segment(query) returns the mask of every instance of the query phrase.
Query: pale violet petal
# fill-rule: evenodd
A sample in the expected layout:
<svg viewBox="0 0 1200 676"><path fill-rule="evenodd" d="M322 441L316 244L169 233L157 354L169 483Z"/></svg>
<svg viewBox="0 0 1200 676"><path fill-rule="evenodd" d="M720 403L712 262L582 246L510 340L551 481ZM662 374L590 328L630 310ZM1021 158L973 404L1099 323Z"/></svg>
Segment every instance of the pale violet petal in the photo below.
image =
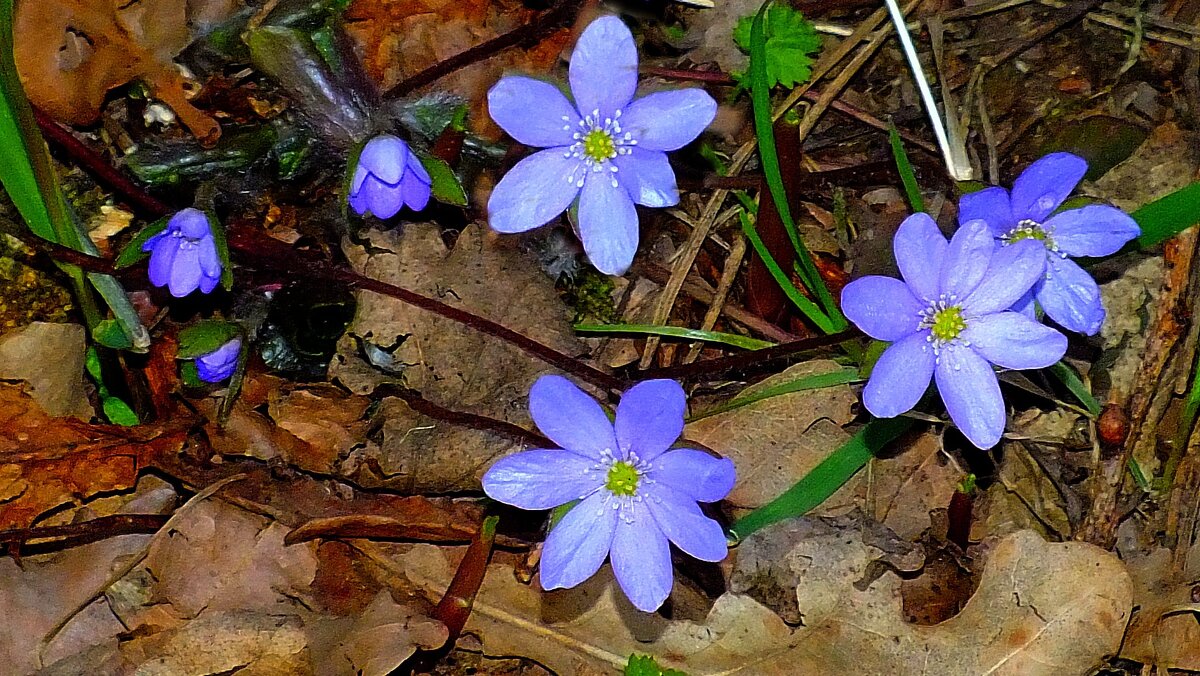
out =
<svg viewBox="0 0 1200 676"><path fill-rule="evenodd" d="M921 321L920 313L925 305L914 297L908 285L895 278L871 275L850 282L843 290L841 298L842 310L846 317L871 338L886 341L896 341L916 331Z"/></svg>
<svg viewBox="0 0 1200 676"><path fill-rule="evenodd" d="M662 533L683 552L702 561L716 562L724 559L728 552L726 535L719 523L705 515L694 500L664 485L652 485L644 490L644 502Z"/></svg>
<svg viewBox="0 0 1200 676"><path fill-rule="evenodd" d="M635 607L645 612L653 612L658 609L670 594L673 581L673 573L668 539L658 528L643 502L630 501L617 522L616 530L611 547L611 561L614 574L623 591ZM627 517L624 512L631 512Z"/></svg>
<svg viewBox="0 0 1200 676"><path fill-rule="evenodd" d="M406 167L410 153L407 144L397 137L387 134L382 134L371 139L364 147L359 157L359 166L364 168L372 175L384 183L394 186L399 183Z"/></svg>
<svg viewBox="0 0 1200 676"><path fill-rule="evenodd" d="M912 291L921 301L930 302L936 300L940 291L940 272L945 261L945 256L948 245L946 238L942 235L936 224L928 214L920 212L907 217L900 225L893 240L894 255L902 276Z"/></svg>
<svg viewBox="0 0 1200 676"><path fill-rule="evenodd" d="M562 148L552 148L535 153L517 163L497 184L488 200L488 215L490 228L502 233L521 233L543 225L562 213L571 205L579 191L575 181L569 178L584 170L577 158L573 158Z"/></svg>
<svg viewBox="0 0 1200 676"><path fill-rule="evenodd" d="M636 140L639 148L662 151L677 150L695 139L712 123L717 111L717 103L706 91L697 88L655 92L634 101L623 111L620 121L622 131L631 134L632 140Z"/></svg>
<svg viewBox="0 0 1200 676"><path fill-rule="evenodd" d="M1034 369L1048 367L1061 359L1067 348L1067 339L1063 334L1014 311L1004 311L971 320L961 334L961 339L988 361L1000 367L1012 369Z"/></svg>
<svg viewBox="0 0 1200 676"><path fill-rule="evenodd" d="M595 400L566 378L556 375L546 375L539 378L530 389L529 404L531 418L542 433L564 449L598 462L605 451L615 455L617 448L613 427L603 409Z"/></svg>
<svg viewBox="0 0 1200 676"><path fill-rule="evenodd" d="M894 343L887 348L876 363L863 393L864 406L875 416L883 418L895 417L912 409L921 398L927 389L934 370L935 357L931 343L927 339L929 331L921 331Z"/></svg>
<svg viewBox="0 0 1200 676"><path fill-rule="evenodd" d="M1047 275L1036 292L1036 298L1046 315L1068 330L1087 335L1094 335L1099 332L1106 314L1102 304L1099 287L1090 274L1073 261L1055 256L1048 258Z"/></svg>
<svg viewBox="0 0 1200 676"><path fill-rule="evenodd" d="M719 458L700 450L681 448L668 451L654 460L646 475L651 480L668 486L698 502L714 502L725 498L732 489L736 478L734 463L729 458Z"/></svg>
<svg viewBox="0 0 1200 676"><path fill-rule="evenodd" d="M1064 202L1087 172L1087 162L1077 155L1065 152L1054 152L1039 158L1021 173L1015 181L1011 193L1011 211L1016 220L1028 219L1040 223Z"/></svg>
<svg viewBox="0 0 1200 676"><path fill-rule="evenodd" d="M500 459L489 468L482 480L484 492L492 499L527 510L549 509L585 497L602 486L606 477L605 470L596 468L598 463L575 453L554 449L534 449L513 454Z"/></svg>
<svg viewBox="0 0 1200 676"><path fill-rule="evenodd" d="M180 246L171 266L168 285L171 295L177 297L184 297L198 288L202 274L200 266L198 249L193 246Z"/></svg>
<svg viewBox="0 0 1200 676"><path fill-rule="evenodd" d="M489 91L487 97L489 114L496 123L514 139L525 145L543 148L569 145L573 143L572 135L580 130L578 124L580 119L574 107L557 87L545 81L519 76L508 76L500 79Z"/></svg>
<svg viewBox="0 0 1200 676"><path fill-rule="evenodd" d="M1016 222L1012 215L1008 191L1001 187L993 186L974 192L965 194L960 198L958 218L960 225L972 220L982 220L987 224L990 231L995 237L999 237L1007 233L1015 227Z"/></svg>
<svg viewBox="0 0 1200 676"><path fill-rule="evenodd" d="M612 116L616 111L625 107L632 99L637 86L638 54L632 34L620 18L612 15L594 19L580 35L572 54L569 66L569 83L579 112L586 117L598 111L601 119Z"/></svg>
<svg viewBox="0 0 1200 676"><path fill-rule="evenodd" d="M957 346L942 349L935 372L935 379L940 396L945 404L950 417L971 443L981 449L988 449L995 445L1002 436L1006 420L1004 405L998 381L990 363L970 347Z"/></svg>
<svg viewBox="0 0 1200 676"><path fill-rule="evenodd" d="M945 257L941 264L939 283L939 294L947 297L948 301L952 302L956 299L960 302L970 294L983 279L989 266L996 244L987 226L983 221L977 220L965 223L954 233L945 252Z"/></svg>
<svg viewBox="0 0 1200 676"><path fill-rule="evenodd" d="M618 169L618 179L633 201L644 206L658 208L673 206L679 202L679 193L674 172L665 153L634 148L629 154L620 155L611 161Z"/></svg>
<svg viewBox="0 0 1200 676"><path fill-rule="evenodd" d="M989 265L987 273L972 293L962 301L962 308L967 316L977 316L1001 311L1010 308L1044 276L1047 258L1045 246L1039 240L1028 239L997 247Z"/></svg>
<svg viewBox="0 0 1200 676"><path fill-rule="evenodd" d="M609 553L618 521L618 511L610 504L611 494L602 490L594 493L570 509L550 531L545 540L540 561L540 575L543 589L570 588L576 586L591 577L600 567Z"/></svg>
<svg viewBox="0 0 1200 676"><path fill-rule="evenodd" d="M683 388L675 380L658 379L639 382L623 394L617 408L614 427L622 458L627 459L631 453L636 454L639 459L645 461L653 460L667 450L682 434L687 405Z"/></svg>
<svg viewBox="0 0 1200 676"><path fill-rule="evenodd" d="M1060 251L1074 257L1099 257L1114 254L1130 241L1140 235L1140 228L1131 216L1119 209L1105 205L1088 205L1055 214L1046 221L1045 226Z"/></svg>
<svg viewBox="0 0 1200 676"><path fill-rule="evenodd" d="M578 213L580 236L588 259L600 272L611 275L620 275L625 273L631 264L637 249L639 237L639 223L635 206L628 194L606 170L589 174L582 191Z"/></svg>

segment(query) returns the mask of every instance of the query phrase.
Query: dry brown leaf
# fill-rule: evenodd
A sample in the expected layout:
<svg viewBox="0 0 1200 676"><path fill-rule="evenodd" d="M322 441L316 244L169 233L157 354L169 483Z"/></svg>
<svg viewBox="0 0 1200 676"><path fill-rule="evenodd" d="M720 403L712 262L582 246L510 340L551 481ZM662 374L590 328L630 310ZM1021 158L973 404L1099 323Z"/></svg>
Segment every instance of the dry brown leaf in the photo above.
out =
<svg viewBox="0 0 1200 676"><path fill-rule="evenodd" d="M212 142L221 131L216 121L187 102L183 75L173 61L195 38L230 16L242 3L238 0L136 0L127 3L110 0L38 0L17 3L14 21L15 57L21 80L31 101L60 121L84 126L97 121L108 90L136 80L144 81L159 99L171 107L182 122L200 139Z"/></svg>
<svg viewBox="0 0 1200 676"><path fill-rule="evenodd" d="M697 420L685 426L684 437L703 444L733 460L738 469L738 482L727 499L730 504L742 508L754 508L765 504L784 492L851 436L840 428L853 419L857 398L848 384L798 392L772 397L729 411ZM820 360L798 364L743 391L740 396L749 395L779 384L816 374L842 369L834 361Z"/></svg>
<svg viewBox="0 0 1200 676"><path fill-rule="evenodd" d="M82 325L34 322L18 330L7 333L0 340L0 379L26 381L29 385L28 393L50 417L74 417L87 422L94 413L83 389L83 374L85 355L85 332Z"/></svg>
<svg viewBox="0 0 1200 676"><path fill-rule="evenodd" d="M240 675L267 676L301 676L318 674L312 668L307 655L307 641L300 618L289 615L274 615L244 611L218 611L205 613L199 617L176 628L136 638L121 644L120 651L129 668L125 673L147 676L212 675L235 672Z"/></svg>
<svg viewBox="0 0 1200 676"><path fill-rule="evenodd" d="M1165 548L1158 548L1148 553L1129 557L1128 564L1135 584L1135 595L1139 608L1130 625L1120 656L1162 669L1200 670L1200 605L1196 604L1195 588L1200 576L1200 545L1194 545L1190 549L1181 569L1177 569L1172 550Z"/></svg>
<svg viewBox="0 0 1200 676"><path fill-rule="evenodd" d="M910 443L905 443L895 456L871 459L869 470L858 474L850 484L855 500L860 500L868 514L907 540L914 540L931 526L930 512L947 508L959 482L963 477L963 471L953 464L942 451L941 437L928 429Z"/></svg>
<svg viewBox="0 0 1200 676"><path fill-rule="evenodd" d="M530 385L550 368L519 349L442 317L380 295L360 292L357 314L330 368L330 374L357 395L369 393L381 382L400 381L434 403L453 410L479 414L530 427L526 401ZM553 281L521 252L488 236L478 223L463 229L453 250L448 252L434 224L406 224L402 231L371 231L365 234L368 248L348 243L343 247L354 269L373 278L417 291L494 321L563 353L581 353L581 344L571 335L570 312L554 289ZM344 465L343 474L366 486L381 485L412 492L442 492L478 489L480 477L494 459L520 448L515 442L471 429L438 422L415 413L400 399L384 399L381 448L356 451ZM393 375L374 368L363 358L365 344L378 353L401 342L392 355Z"/></svg>
<svg viewBox="0 0 1200 676"><path fill-rule="evenodd" d="M891 572L868 584L863 578L879 550L864 544L853 530L800 541L787 559L800 580L795 595L806 625L791 631L779 616L746 595L728 593L719 598L703 625L632 612L624 602L615 599L608 568L576 589L546 593L517 582L507 567L494 563L477 599L468 630L480 634L486 654L527 655L560 673L619 672L631 651L654 654L660 663L693 674L741 674L767 676L803 673L895 674L899 673L1052 675L1084 673L1118 646L1132 603L1130 579L1117 557L1084 543L1048 543L1027 530L1004 539L992 551L976 594L959 615L940 625L925 627L905 623L900 605L900 580ZM454 572L441 550L419 545L401 560L413 582L440 592Z"/></svg>
<svg viewBox="0 0 1200 676"><path fill-rule="evenodd" d="M326 624L309 635L321 635L323 639L311 641L314 649L314 660L319 674L357 674L363 676L387 676L420 649L434 649L443 645L448 637L444 624L414 612L411 608L396 603L388 591L381 591L357 617ZM340 635L331 632L336 627Z"/></svg>

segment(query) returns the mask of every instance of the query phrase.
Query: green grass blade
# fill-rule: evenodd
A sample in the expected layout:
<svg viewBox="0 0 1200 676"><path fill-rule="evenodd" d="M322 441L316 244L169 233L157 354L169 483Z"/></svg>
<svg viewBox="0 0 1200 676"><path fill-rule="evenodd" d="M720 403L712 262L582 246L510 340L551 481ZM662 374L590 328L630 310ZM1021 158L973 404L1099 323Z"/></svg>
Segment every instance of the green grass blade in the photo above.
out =
<svg viewBox="0 0 1200 676"><path fill-rule="evenodd" d="M904 188L906 195L911 207L914 212L925 212L925 207L913 167L908 157L897 129L894 125L889 125L889 140L894 160Z"/></svg>
<svg viewBox="0 0 1200 676"><path fill-rule="evenodd" d="M766 43L764 28L764 16L772 1L768 0L760 8L752 23L750 46L750 67L751 97L755 127L764 174L773 201L796 253L802 279L810 291L814 294L830 321L831 329L822 329L829 333L839 331L848 326L827 287L817 271L813 258L801 240L791 213L781 173L774 135L770 97L770 83L768 77Z"/></svg>
<svg viewBox="0 0 1200 676"><path fill-rule="evenodd" d="M739 215L741 226L748 240L774 279L788 297L806 317L827 334L837 333L836 323L824 313L816 304L797 289L788 276L780 267L768 250L756 231L748 213L741 211Z"/></svg>
<svg viewBox="0 0 1200 676"><path fill-rule="evenodd" d="M1064 362L1060 361L1051 366L1049 370L1079 401L1093 417L1100 416L1101 406L1073 368Z"/></svg>
<svg viewBox="0 0 1200 676"><path fill-rule="evenodd" d="M1178 233L1200 222L1200 180L1143 206L1131 214L1142 230L1141 234L1136 241L1139 248L1145 249L1156 245Z"/></svg>
<svg viewBox="0 0 1200 676"><path fill-rule="evenodd" d="M801 516L825 501L859 471L883 446L896 438L913 424L912 419L901 417L883 419L872 419L849 441L836 450L787 491L771 502L757 509L735 522L729 532L734 541L739 541L760 529L786 519Z"/></svg>
<svg viewBox="0 0 1200 676"><path fill-rule="evenodd" d="M698 341L719 343L749 350L755 350L771 347L774 343L740 335L682 327L632 324L578 324L573 327L577 331L587 333L610 333L665 336Z"/></svg>
<svg viewBox="0 0 1200 676"><path fill-rule="evenodd" d="M789 382L779 384L750 395L736 397L729 401L704 411L689 418L688 423L707 417L732 410L772 397L808 390L817 389L861 381L856 369L848 368L836 371L805 376Z"/></svg>

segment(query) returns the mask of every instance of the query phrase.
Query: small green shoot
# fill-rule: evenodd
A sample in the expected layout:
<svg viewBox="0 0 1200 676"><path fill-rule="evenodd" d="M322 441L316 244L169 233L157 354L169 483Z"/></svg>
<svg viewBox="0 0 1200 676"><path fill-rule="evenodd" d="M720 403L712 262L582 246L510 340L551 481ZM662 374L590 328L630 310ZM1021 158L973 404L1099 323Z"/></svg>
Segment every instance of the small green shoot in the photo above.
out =
<svg viewBox="0 0 1200 676"><path fill-rule="evenodd" d="M646 655L642 655L632 654L624 670L624 676L687 676L686 673L678 670L666 668L662 668L653 657Z"/></svg>
<svg viewBox="0 0 1200 676"><path fill-rule="evenodd" d="M906 195L911 207L914 212L925 212L925 207L913 167L904 149L902 140L895 126L889 125L889 140L894 160L904 188Z"/></svg>

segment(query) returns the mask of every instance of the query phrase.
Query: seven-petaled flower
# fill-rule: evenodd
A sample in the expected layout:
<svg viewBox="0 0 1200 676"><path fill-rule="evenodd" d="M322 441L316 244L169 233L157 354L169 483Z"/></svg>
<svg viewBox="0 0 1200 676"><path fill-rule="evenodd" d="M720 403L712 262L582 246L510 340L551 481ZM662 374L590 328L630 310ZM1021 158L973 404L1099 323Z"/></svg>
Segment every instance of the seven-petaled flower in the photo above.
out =
<svg viewBox="0 0 1200 676"><path fill-rule="evenodd" d="M197 289L206 294L212 291L220 281L222 274L222 264L212 232L212 225L207 214L195 208L187 208L178 212L171 217L163 231L149 238L142 246L142 251L151 252L147 275L154 286L167 286L174 297L183 297Z"/></svg>
<svg viewBox="0 0 1200 676"><path fill-rule="evenodd" d="M1034 286L1030 293L1017 303L1017 308L1031 315L1034 298L1049 317L1068 330L1090 335L1098 332L1105 316L1098 285L1086 271L1067 257L1098 257L1112 254L1141 233L1138 225L1128 214L1114 207L1095 204L1052 214L1066 199L1086 173L1087 161L1070 153L1059 152L1046 155L1033 163L1015 180L1011 194L1002 187L992 187L962 196L959 206L959 223L977 219L984 220L995 237L1005 245L1033 238L1045 247L1047 262L1045 274Z"/></svg>
<svg viewBox="0 0 1200 676"><path fill-rule="evenodd" d="M732 461L687 448L668 450L682 433L686 401L681 385L670 380L642 381L623 394L612 424L599 404L569 381L559 376L543 376L530 389L530 414L540 430L563 449L528 450L502 458L483 477L483 489L493 499L528 510L550 509L579 499L546 537L540 565L542 586L547 590L575 586L592 576L609 556L615 577L635 607L648 612L657 609L669 595L673 578L669 541L688 554L704 561L719 561L727 555L727 541L720 525L702 512L697 503L721 500L731 490L735 477Z"/></svg>
<svg viewBox="0 0 1200 676"><path fill-rule="evenodd" d="M425 209L431 194L431 178L417 156L410 151L408 144L394 135L382 134L371 139L362 149L351 180L349 196L349 204L360 216L370 212L378 218L385 219L392 218L405 204L414 211Z"/></svg>
<svg viewBox="0 0 1200 676"><path fill-rule="evenodd" d="M676 180L665 153L690 143L712 122L718 106L705 91L697 88L657 92L636 100L638 54L631 32L619 18L610 16L594 20L581 34L570 61L569 80L574 104L552 84L527 77L503 77L488 93L489 114L515 141L544 149L518 162L496 186L487 204L490 227L501 233L520 233L546 224L578 201L577 224L586 255L597 269L607 274L623 274L632 262L639 240L637 205L666 208L679 202Z"/></svg>
<svg viewBox="0 0 1200 676"><path fill-rule="evenodd" d="M894 253L903 281L884 276L867 276L851 282L841 293L844 314L868 335L879 340L893 341L877 362L863 393L864 404L876 417L894 417L915 407L933 378L950 417L972 443L983 449L997 444L1005 426L1005 409L993 364L1010 370L1048 367L1063 357L1068 343L1064 335L1009 308L1043 276L1046 258L1041 243L1030 238L998 248L983 220L970 221L961 226L948 243L928 214L917 213L904 220L894 237Z"/></svg>
<svg viewBox="0 0 1200 676"><path fill-rule="evenodd" d="M200 356L195 359L197 374L200 380L211 383L220 382L230 377L236 368L242 344L241 338L235 337L212 352Z"/></svg>

